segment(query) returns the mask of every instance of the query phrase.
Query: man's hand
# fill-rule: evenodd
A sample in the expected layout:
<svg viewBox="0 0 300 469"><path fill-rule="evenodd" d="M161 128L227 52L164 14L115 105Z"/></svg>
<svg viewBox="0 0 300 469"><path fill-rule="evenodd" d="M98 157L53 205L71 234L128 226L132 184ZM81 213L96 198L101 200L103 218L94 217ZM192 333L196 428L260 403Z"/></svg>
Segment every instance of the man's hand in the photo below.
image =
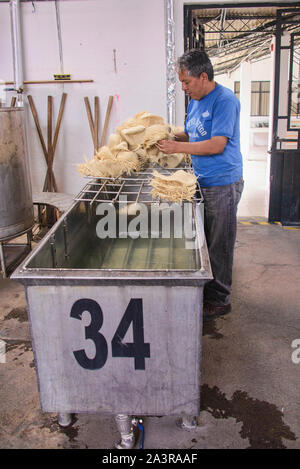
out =
<svg viewBox="0 0 300 469"><path fill-rule="evenodd" d="M161 152L165 153L166 154L171 154L179 152L178 149L178 142L177 142L173 140L160 140L159 142L158 140L157 146Z"/></svg>

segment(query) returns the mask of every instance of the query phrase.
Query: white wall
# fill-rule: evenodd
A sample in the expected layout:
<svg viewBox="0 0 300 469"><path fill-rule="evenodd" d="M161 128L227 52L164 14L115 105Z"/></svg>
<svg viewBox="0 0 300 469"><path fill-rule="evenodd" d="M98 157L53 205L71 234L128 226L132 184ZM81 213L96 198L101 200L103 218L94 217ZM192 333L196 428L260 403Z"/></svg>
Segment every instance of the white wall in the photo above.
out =
<svg viewBox="0 0 300 469"><path fill-rule="evenodd" d="M249 62L243 62L240 67L232 73L218 75L215 80L233 91L234 89L234 82L239 80L240 84L241 120L241 141L242 155L246 158L253 145L267 147L268 143L268 128L254 129L256 123L263 121L264 122L268 120L268 117L251 117L251 81L271 81L273 77L271 71L271 59L269 57L260 61L251 63Z"/></svg>
<svg viewBox="0 0 300 469"><path fill-rule="evenodd" d="M260 61L251 63L251 74L252 80L261 81L269 81L271 76L271 69L270 56ZM222 74L216 76L216 81L225 86L233 90L234 90L234 81L240 81L240 67L231 73Z"/></svg>
<svg viewBox="0 0 300 469"><path fill-rule="evenodd" d="M67 92L67 99L54 161L54 171L59 191L72 194L77 194L85 182L76 170L76 164L83 162L85 154L89 159L94 152L83 97L88 96L92 105L95 95L100 97L100 115L99 138L102 130L109 95L119 95L119 110L114 102L108 134L112 132L118 123L144 109L167 118L165 34L164 0L64 0L59 2L61 22L64 68L65 73L71 73L71 79L94 79L92 84L76 84L26 85L25 95L32 95L36 105L45 140L47 142L47 95L54 96L54 117L56 121L62 92ZM60 62L56 22L55 3L51 1L35 2L35 13L31 2L21 3L24 50L24 80L46 80L53 79L53 73L60 73ZM0 41L1 45L0 78L4 80L13 80L12 54L10 28L9 3L0 3ZM46 165L32 117L28 111L28 124L29 148L33 190L42 191L46 170ZM116 49L117 74L114 70L113 49Z"/></svg>

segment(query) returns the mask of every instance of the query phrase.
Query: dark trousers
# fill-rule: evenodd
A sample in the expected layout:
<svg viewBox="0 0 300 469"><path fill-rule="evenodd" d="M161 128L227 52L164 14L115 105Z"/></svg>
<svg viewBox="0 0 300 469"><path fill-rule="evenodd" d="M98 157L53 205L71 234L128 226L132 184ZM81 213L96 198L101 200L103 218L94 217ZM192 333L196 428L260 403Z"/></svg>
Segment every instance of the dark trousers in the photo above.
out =
<svg viewBox="0 0 300 469"><path fill-rule="evenodd" d="M228 305L231 291L234 246L236 238L237 222L237 207L243 190L244 182L242 178L239 181L225 186L217 186L205 188L201 188L204 199L204 227L210 260L214 279L206 284L204 288L204 301L221 306Z"/></svg>

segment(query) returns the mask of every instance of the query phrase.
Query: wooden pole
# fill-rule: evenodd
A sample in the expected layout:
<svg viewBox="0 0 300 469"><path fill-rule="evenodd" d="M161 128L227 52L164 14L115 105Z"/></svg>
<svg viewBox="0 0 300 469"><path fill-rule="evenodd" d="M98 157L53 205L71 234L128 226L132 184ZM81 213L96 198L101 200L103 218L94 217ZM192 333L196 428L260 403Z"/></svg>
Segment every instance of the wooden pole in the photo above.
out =
<svg viewBox="0 0 300 469"><path fill-rule="evenodd" d="M48 156L46 147L42 133L40 126L37 112L34 104L33 99L31 95L28 95L28 99L31 110L35 123L40 140L45 158L45 159L47 163L47 158Z"/></svg>
<svg viewBox="0 0 300 469"><path fill-rule="evenodd" d="M24 85L29 84L56 84L79 83L91 83L95 81L91 79L84 79L82 80L42 80L28 81L24 81ZM1 84L10 85L14 84L14 82L12 81L3 81L5 82L1 82Z"/></svg>
<svg viewBox="0 0 300 469"><path fill-rule="evenodd" d="M89 101L88 97L85 97L84 100L87 113L88 117L89 124L92 137L94 148L95 151L96 145L95 135L94 124Z"/></svg>
<svg viewBox="0 0 300 469"><path fill-rule="evenodd" d="M95 146L95 152L98 151L99 141L98 137L99 119L99 98L97 95L94 99L94 128Z"/></svg>
<svg viewBox="0 0 300 469"><path fill-rule="evenodd" d="M67 99L67 94L65 93L63 93L61 100L60 108L59 111L58 118L55 130L53 144L53 158L55 153L57 141L63 114L65 105L66 97Z"/></svg>
<svg viewBox="0 0 300 469"><path fill-rule="evenodd" d="M47 126L47 136L48 158L48 168L47 172L44 186L44 190L52 192L53 190L52 169L53 156L52 139L52 122L53 104L53 100L52 96L48 96L48 105Z"/></svg>

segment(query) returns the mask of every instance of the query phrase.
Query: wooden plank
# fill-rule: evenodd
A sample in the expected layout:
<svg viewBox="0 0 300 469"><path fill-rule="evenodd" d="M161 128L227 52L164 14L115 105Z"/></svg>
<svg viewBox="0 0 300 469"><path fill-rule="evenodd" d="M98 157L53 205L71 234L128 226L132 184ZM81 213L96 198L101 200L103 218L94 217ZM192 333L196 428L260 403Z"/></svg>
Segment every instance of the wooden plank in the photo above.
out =
<svg viewBox="0 0 300 469"><path fill-rule="evenodd" d="M53 144L53 158L55 153L57 141L63 114L64 109L67 96L67 94L65 93L63 93L60 106L58 118L55 130Z"/></svg>
<svg viewBox="0 0 300 469"><path fill-rule="evenodd" d="M24 84L52 84L71 83L90 83L95 81L91 79L84 79L82 80L44 80L28 81L24 81ZM14 84L14 82L12 81L5 81L1 84L10 85Z"/></svg>
<svg viewBox="0 0 300 469"><path fill-rule="evenodd" d="M87 113L88 117L89 124L92 137L94 148L95 150L95 139L94 124L91 111L90 105L88 97L85 97L84 100Z"/></svg>
<svg viewBox="0 0 300 469"><path fill-rule="evenodd" d="M44 140L39 122L38 116L34 103L33 99L31 95L28 95L28 100L31 110L33 117L37 130L42 147L46 162L48 161L48 154L46 146Z"/></svg>
<svg viewBox="0 0 300 469"><path fill-rule="evenodd" d="M16 101L16 97L14 97L16 96L12 97L10 106L13 107L15 107Z"/></svg>
<svg viewBox="0 0 300 469"><path fill-rule="evenodd" d="M47 137L48 159L48 169L47 171L46 178L44 186L44 190L48 190L48 191L52 192L52 163L53 159L52 144L52 121L53 105L53 101L52 96L48 96L47 118Z"/></svg>
<svg viewBox="0 0 300 469"><path fill-rule="evenodd" d="M94 99L94 129L95 147L95 152L98 151L99 142L98 137L99 119L99 98L97 95Z"/></svg>

